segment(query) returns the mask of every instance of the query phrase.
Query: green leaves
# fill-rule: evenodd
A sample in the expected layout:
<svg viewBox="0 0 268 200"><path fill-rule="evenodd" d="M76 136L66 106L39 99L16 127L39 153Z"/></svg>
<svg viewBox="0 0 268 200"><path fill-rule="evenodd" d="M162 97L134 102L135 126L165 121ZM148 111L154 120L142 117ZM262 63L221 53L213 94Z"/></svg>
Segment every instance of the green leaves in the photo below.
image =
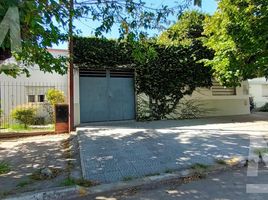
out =
<svg viewBox="0 0 268 200"><path fill-rule="evenodd" d="M22 61L26 67L19 71L12 71L6 70L0 72L15 76L21 73L28 73L28 67L36 63L42 71L54 72L62 74L66 73L66 63L67 59L59 58L53 58L50 53L44 50L56 44L66 41L70 33L68 32L69 16L71 16L75 19L85 18L99 22L100 26L95 29L95 36L101 36L110 31L115 24L120 24L119 31L121 40L127 38L129 34L134 34L136 40L142 32L142 34L149 29L161 29L169 22L168 18L172 15L179 15L192 4L192 0L188 0L182 3L175 2L172 7L165 5L156 8L146 4L144 0L121 0L115 1L89 0L80 0L74 1L74 10L70 10L69 0L9 0L0 2L0 21L2 20L7 10L10 6L18 6L20 13L21 27L22 33L23 52L13 52L12 54L18 61ZM10 42L9 37L0 48L1 61L9 58L1 51L8 51L10 55ZM195 2L196 5L201 5L200 0ZM78 31L73 26L74 32Z"/></svg>
<svg viewBox="0 0 268 200"><path fill-rule="evenodd" d="M65 97L63 92L57 89L49 89L46 94L47 101L54 107L57 104L64 103L65 101Z"/></svg>
<svg viewBox="0 0 268 200"><path fill-rule="evenodd" d="M54 57L45 49L51 47L55 44L57 44L62 41L66 41L68 32L64 31L65 25L64 23L59 23L59 18L63 22L67 21L68 11L68 0L56 1L52 0L44 1L36 1L32 0L24 1L10 0L9 3L3 3L6 1L0 3L3 9L0 10L0 21L2 20L10 5L19 7L21 31L22 47L22 52L11 52L18 62L19 61L23 62L23 67L17 68L21 70L0 70L0 73L5 73L15 77L19 74L24 73L28 74L28 67L37 64L41 71L54 72L62 74L66 73L66 63L67 59L62 57ZM6 39L0 47L0 55L1 53L1 49L6 49L10 52L10 40L8 35ZM4 60L8 57L5 57L0 60Z"/></svg>
<svg viewBox="0 0 268 200"><path fill-rule="evenodd" d="M209 38L205 41L205 45L214 50L215 54L214 58L205 62L205 63L213 68L215 72L214 74L221 82L223 84L227 86L234 86L239 85L242 80L259 76L268 76L267 70L268 66L268 47L267 43L268 35L268 1L264 0L221 0L218 5L218 9L212 17L207 17L205 21L204 34Z"/></svg>
<svg viewBox="0 0 268 200"><path fill-rule="evenodd" d="M152 119L163 119L168 114L174 110L181 99L185 95L191 95L196 87L209 87L211 84L211 73L210 68L204 67L202 63L195 62L198 60L211 57L211 52L205 49L203 50L202 42L194 42L191 47L158 45L152 42L145 42L147 41L127 43L123 41L119 42L111 40L92 38L75 38L75 50L74 61L77 67L85 68L112 68L119 69L123 67L134 68L136 72L136 89L139 94L145 94L151 98Z"/></svg>
<svg viewBox="0 0 268 200"><path fill-rule="evenodd" d="M31 124L33 123L34 118L36 114L36 108L32 108L31 106L27 106L23 107L21 106L19 106L12 110L11 114L12 118L18 121L19 123L24 124L24 128L26 128Z"/></svg>
<svg viewBox="0 0 268 200"><path fill-rule="evenodd" d="M176 23L172 26L162 33L158 39L159 44L170 45L178 45L189 46L196 40L200 40L205 36L202 34L203 30L203 25L204 19L206 15L198 11L187 11L182 14L179 19L177 23Z"/></svg>
<svg viewBox="0 0 268 200"><path fill-rule="evenodd" d="M122 42L118 42L114 40L101 39L95 38L90 38L74 37L74 62L78 67L82 68L86 68L90 67L95 68L111 67L111 68L119 66L126 65L130 66L133 64L133 60L131 56L131 49L129 44Z"/></svg>

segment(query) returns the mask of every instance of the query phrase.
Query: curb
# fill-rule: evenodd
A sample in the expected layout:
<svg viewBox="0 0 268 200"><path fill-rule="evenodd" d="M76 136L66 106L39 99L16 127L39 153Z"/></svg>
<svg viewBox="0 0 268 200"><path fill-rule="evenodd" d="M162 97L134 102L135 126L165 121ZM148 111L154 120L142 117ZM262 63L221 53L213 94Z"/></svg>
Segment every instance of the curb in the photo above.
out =
<svg viewBox="0 0 268 200"><path fill-rule="evenodd" d="M9 133L1 133L0 131L0 139L12 139L16 138L29 137L38 136L51 135L55 135L59 134L54 132L55 131L41 131L39 132L25 132Z"/></svg>
<svg viewBox="0 0 268 200"><path fill-rule="evenodd" d="M155 176L141 178L130 181L122 181L115 183L105 184L87 188L83 187L77 186L66 188L56 188L49 190L37 192L25 193L21 195L3 199L6 200L60 200L71 199L104 193L109 192L115 192L121 190L129 189L159 183L166 181L174 180L179 179L191 177L197 174L192 170L187 169L185 170L177 171L176 173L166 174ZM247 157L235 157L236 161L231 165L223 166L219 166L215 165L215 169L205 173L208 174L215 172L219 172L225 169L230 169L235 166L240 168L246 165L247 161Z"/></svg>
<svg viewBox="0 0 268 200"><path fill-rule="evenodd" d="M78 146L79 150L80 160L81 171L81 175L84 179L85 175L85 169L84 162L83 162L81 157L82 153L83 149L82 151L81 145L81 141L80 136L81 138L79 131L77 131L77 136L76 134L77 138Z"/></svg>
<svg viewBox="0 0 268 200"><path fill-rule="evenodd" d="M33 192L25 193L20 195L7 198L2 199L4 200L47 200L62 199L66 199L67 196L71 198L73 198L77 197L76 193L78 186L74 186L76 187L66 188L56 188L52 190L46 190L37 192Z"/></svg>
<svg viewBox="0 0 268 200"><path fill-rule="evenodd" d="M82 179L81 159L80 156L81 155L79 142L78 139L78 134L77 136L76 132L71 132L70 135L70 153L72 158L76 158L71 160L70 162L73 167L71 171L70 169L70 174L69 176L73 179Z"/></svg>

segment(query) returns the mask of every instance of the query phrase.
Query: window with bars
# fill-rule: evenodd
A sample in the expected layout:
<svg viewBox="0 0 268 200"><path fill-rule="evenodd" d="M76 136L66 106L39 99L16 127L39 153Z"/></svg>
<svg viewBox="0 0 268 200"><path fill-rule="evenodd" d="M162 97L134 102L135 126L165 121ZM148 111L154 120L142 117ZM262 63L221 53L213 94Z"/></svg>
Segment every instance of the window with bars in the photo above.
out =
<svg viewBox="0 0 268 200"><path fill-rule="evenodd" d="M28 102L30 103L34 103L35 101L35 95L28 95Z"/></svg>
<svg viewBox="0 0 268 200"><path fill-rule="evenodd" d="M236 88L234 87L228 87L222 86L219 82L215 81L213 81L213 86L211 88L213 97L214 96L231 96L236 95Z"/></svg>
<svg viewBox="0 0 268 200"><path fill-rule="evenodd" d="M45 100L45 95L38 95L38 102L44 102Z"/></svg>

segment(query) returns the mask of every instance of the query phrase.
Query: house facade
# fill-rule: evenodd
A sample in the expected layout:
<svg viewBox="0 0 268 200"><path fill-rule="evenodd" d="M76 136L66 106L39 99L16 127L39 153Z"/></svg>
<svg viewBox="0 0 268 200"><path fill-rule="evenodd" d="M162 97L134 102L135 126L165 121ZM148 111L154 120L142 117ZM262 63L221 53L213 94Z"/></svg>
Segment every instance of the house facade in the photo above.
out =
<svg viewBox="0 0 268 200"><path fill-rule="evenodd" d="M103 70L75 69L74 76L74 86L75 90L74 93L74 112L75 126L84 123L107 121L130 120L135 120L137 115L136 111L137 109L137 97L135 91L135 76L133 71L123 70ZM217 116L240 115L250 114L249 103L249 86L247 81L241 83L241 87L230 88L226 88L220 85L216 81L210 89L204 88L199 88L190 96L186 96L184 100L191 100L201 104L203 109L208 111L203 113L203 116Z"/></svg>
<svg viewBox="0 0 268 200"><path fill-rule="evenodd" d="M40 71L37 66L29 67L30 77L26 77L26 75L21 75L15 78L8 76L4 74L0 74L0 109L2 112L2 118L9 121L6 121L6 123L10 123L10 114L13 109L19 106L29 106L37 108L37 115L40 117L47 117L47 113L43 107L45 103L46 99L45 93L50 89L57 89L62 91L66 97L66 103L67 101L67 75L61 75L54 73L53 74ZM50 49L48 50L55 56L67 56L68 52L66 50Z"/></svg>
<svg viewBox="0 0 268 200"><path fill-rule="evenodd" d="M249 84L249 94L253 99L254 104L256 108L258 108L268 103L268 82L265 77L261 77L263 78L257 78L248 80Z"/></svg>

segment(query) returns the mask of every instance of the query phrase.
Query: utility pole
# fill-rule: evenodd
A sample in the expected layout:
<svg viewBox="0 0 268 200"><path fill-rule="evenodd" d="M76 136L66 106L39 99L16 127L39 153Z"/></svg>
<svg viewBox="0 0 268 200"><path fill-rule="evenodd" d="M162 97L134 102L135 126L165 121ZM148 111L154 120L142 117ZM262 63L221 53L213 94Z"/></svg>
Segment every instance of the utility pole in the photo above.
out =
<svg viewBox="0 0 268 200"><path fill-rule="evenodd" d="M69 3L69 36L68 41L69 39L68 50L69 57L68 76L68 94L69 112L69 132L73 131L74 129L74 82L73 78L74 74L73 51L73 22L74 8L74 4L73 0L70 0Z"/></svg>

